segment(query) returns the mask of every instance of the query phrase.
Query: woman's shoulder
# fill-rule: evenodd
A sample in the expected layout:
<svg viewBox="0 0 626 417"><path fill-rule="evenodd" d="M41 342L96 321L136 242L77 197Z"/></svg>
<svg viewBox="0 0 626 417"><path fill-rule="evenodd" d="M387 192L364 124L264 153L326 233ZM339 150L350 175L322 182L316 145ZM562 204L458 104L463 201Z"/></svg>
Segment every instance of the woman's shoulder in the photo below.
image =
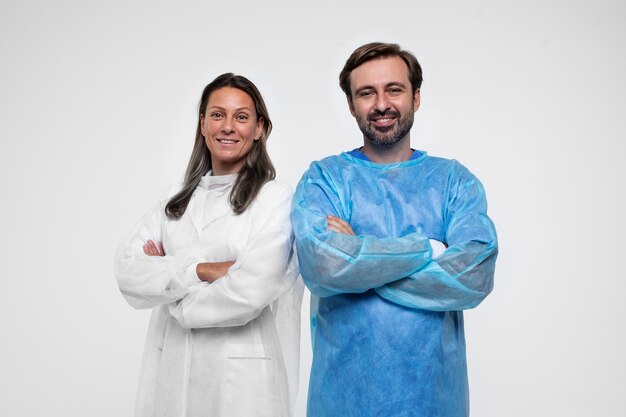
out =
<svg viewBox="0 0 626 417"><path fill-rule="evenodd" d="M290 201L293 195L293 191L292 187L285 183L275 180L270 180L263 185L256 198L257 202L262 205L273 204L282 204L288 201Z"/></svg>
<svg viewBox="0 0 626 417"><path fill-rule="evenodd" d="M259 196L264 195L274 196L274 197L287 194L292 196L293 190L291 186L287 184L274 179L269 181L264 184L259 193Z"/></svg>
<svg viewBox="0 0 626 417"><path fill-rule="evenodd" d="M183 188L183 184L180 182L176 183L172 183L165 187L164 188L160 196L159 201L161 204L166 203Z"/></svg>

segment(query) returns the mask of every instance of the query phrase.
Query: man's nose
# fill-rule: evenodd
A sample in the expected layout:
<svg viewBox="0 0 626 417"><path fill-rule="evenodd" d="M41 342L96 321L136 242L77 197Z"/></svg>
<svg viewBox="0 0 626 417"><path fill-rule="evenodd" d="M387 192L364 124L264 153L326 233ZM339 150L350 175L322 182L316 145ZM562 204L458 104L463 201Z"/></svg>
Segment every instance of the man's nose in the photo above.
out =
<svg viewBox="0 0 626 417"><path fill-rule="evenodd" d="M383 112L390 108L390 106L389 102L387 98L384 94L378 94L376 100L375 105L375 109L379 111L379 112Z"/></svg>

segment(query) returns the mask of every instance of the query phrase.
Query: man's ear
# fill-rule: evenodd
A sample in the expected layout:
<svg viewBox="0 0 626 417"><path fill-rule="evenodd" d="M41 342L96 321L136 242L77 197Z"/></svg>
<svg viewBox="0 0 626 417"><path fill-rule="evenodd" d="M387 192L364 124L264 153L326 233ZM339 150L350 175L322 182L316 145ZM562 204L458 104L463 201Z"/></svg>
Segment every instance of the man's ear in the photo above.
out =
<svg viewBox="0 0 626 417"><path fill-rule="evenodd" d="M356 116L352 99L350 96L346 95L346 97L348 104L350 112L351 113L353 117L357 117Z"/></svg>
<svg viewBox="0 0 626 417"><path fill-rule="evenodd" d="M420 89L417 89L414 94L414 100L413 102L414 114L419 108L421 100L420 93Z"/></svg>

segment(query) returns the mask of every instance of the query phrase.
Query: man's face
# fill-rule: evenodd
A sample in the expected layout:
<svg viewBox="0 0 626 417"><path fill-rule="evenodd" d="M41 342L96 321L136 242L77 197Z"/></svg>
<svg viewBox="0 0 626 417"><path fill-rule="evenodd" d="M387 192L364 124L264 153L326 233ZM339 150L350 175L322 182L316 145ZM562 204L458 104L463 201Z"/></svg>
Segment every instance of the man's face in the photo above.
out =
<svg viewBox="0 0 626 417"><path fill-rule="evenodd" d="M419 89L413 96L407 66L400 57L387 57L366 62L353 70L350 76L350 84L352 95L352 100L348 99L350 110L364 136L374 145L385 146L392 146L407 137L413 124L414 114L419 107L420 101Z"/></svg>

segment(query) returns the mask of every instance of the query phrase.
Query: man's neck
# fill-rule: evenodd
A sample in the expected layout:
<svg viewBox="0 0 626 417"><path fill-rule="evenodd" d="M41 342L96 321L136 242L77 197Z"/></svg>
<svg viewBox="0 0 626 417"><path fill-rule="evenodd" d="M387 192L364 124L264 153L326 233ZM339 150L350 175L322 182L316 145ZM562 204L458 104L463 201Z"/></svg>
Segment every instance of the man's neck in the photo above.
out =
<svg viewBox="0 0 626 417"><path fill-rule="evenodd" d="M408 135L399 142L391 146L385 146L375 145L365 139L364 145L361 149L361 151L367 158L373 162L383 164L402 162L409 160L413 156L413 151L410 147L410 139Z"/></svg>

